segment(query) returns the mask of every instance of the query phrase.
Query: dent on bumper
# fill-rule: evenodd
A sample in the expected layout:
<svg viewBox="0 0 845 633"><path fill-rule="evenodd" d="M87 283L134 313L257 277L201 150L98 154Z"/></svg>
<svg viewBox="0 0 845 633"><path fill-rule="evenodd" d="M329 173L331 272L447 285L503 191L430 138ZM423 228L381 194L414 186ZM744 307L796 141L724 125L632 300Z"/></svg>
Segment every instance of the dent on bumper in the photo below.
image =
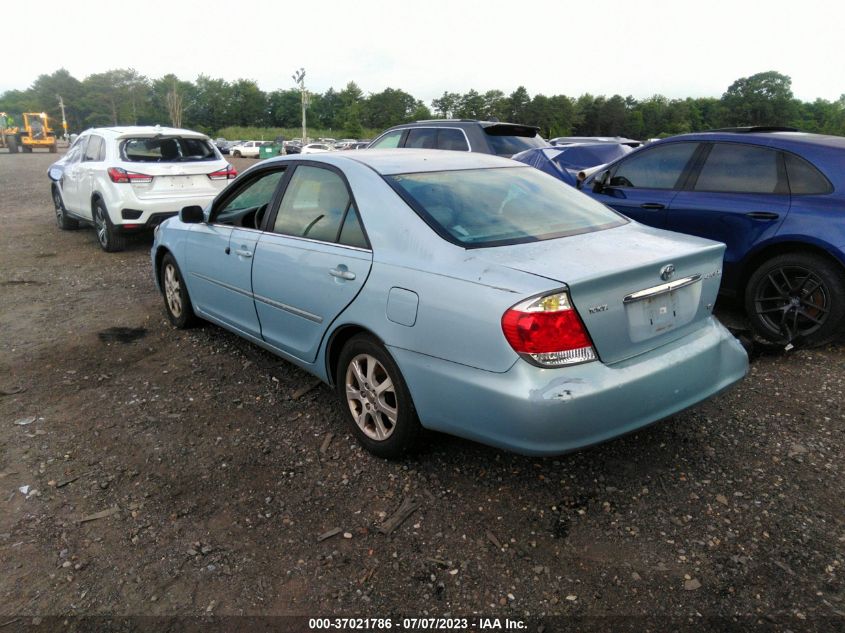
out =
<svg viewBox="0 0 845 633"><path fill-rule="evenodd" d="M747 354L740 344L724 327L711 317L703 327L688 336L626 361L611 365L593 362L562 369L539 369L521 360L505 373L486 372L394 347L389 348L406 379L423 426L513 451L531 455L554 455L574 450L624 434L670 416L726 389L744 376L748 366Z"/></svg>

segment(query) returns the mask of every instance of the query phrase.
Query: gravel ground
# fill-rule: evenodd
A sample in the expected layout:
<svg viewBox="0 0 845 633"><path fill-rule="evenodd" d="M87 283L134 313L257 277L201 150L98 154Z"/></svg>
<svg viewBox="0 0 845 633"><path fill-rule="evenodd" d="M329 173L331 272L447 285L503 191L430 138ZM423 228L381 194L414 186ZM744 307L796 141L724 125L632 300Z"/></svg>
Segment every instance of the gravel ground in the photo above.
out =
<svg viewBox="0 0 845 633"><path fill-rule="evenodd" d="M720 397L633 435L560 458L529 458L430 433L421 452L401 462L384 462L361 451L347 431L331 391L300 370L213 325L182 332L170 328L150 275L149 236L133 239L124 254L101 253L91 229L63 232L55 226L45 172L55 155L0 155L0 289L0 624L18 617L92 615L451 615L528 618L545 615L638 617L662 631L663 617L771 625L786 630L831 630L845 623L845 486L843 482L845 347L790 352L754 351L748 379ZM415 512L389 535L378 529L407 499L419 505ZM234 159L239 170L254 161Z"/></svg>

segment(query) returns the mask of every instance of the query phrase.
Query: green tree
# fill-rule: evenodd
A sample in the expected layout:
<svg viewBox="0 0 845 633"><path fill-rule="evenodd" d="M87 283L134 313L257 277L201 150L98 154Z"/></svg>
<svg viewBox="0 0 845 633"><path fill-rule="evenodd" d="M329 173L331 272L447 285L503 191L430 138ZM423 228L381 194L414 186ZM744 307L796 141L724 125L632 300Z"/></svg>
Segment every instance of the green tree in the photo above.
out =
<svg viewBox="0 0 845 633"><path fill-rule="evenodd" d="M363 104L362 118L365 126L373 128L381 129L412 120L412 116L418 106L418 101L411 95L401 90L386 87L384 91L370 95Z"/></svg>
<svg viewBox="0 0 845 633"><path fill-rule="evenodd" d="M458 108L460 104L461 97L459 93L445 91L440 98L432 100L432 108L437 115L442 118L453 118L456 114Z"/></svg>
<svg viewBox="0 0 845 633"><path fill-rule="evenodd" d="M789 125L798 114L791 87L791 78L775 71L769 71L756 74L746 78L737 79L722 96L722 101L725 106L728 122L734 125Z"/></svg>

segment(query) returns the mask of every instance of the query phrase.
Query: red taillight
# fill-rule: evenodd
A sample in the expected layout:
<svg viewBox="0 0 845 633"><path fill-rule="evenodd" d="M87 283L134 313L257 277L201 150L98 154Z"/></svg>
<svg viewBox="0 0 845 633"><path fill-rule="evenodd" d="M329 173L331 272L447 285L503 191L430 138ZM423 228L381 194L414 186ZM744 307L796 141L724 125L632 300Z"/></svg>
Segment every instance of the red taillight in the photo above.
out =
<svg viewBox="0 0 845 633"><path fill-rule="evenodd" d="M131 172L121 168L112 167L107 170L107 172L112 182L117 183L148 183L152 182L153 178L152 176L135 172Z"/></svg>
<svg viewBox="0 0 845 633"><path fill-rule="evenodd" d="M227 164L226 168L208 174L208 177L212 180L225 180L234 179L238 174L237 170L231 165Z"/></svg>
<svg viewBox="0 0 845 633"><path fill-rule="evenodd" d="M580 363L597 359L589 334L572 306L567 293L563 292L528 300L517 305L505 312L501 320L503 332L510 345L517 353L527 355L537 364L550 367Z"/></svg>

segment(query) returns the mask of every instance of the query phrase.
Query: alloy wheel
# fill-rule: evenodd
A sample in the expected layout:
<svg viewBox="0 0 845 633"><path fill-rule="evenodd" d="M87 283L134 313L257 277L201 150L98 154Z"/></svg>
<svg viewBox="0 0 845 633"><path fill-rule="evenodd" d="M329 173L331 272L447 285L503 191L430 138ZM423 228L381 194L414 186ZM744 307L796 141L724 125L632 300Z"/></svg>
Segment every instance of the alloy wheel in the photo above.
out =
<svg viewBox="0 0 845 633"><path fill-rule="evenodd" d="M754 298L754 307L757 315L766 327L781 334L788 342L796 338L811 335L825 324L831 308L831 299L830 292L821 277L808 268L802 266L790 265L772 269L757 287Z"/></svg>
<svg viewBox="0 0 845 633"><path fill-rule="evenodd" d="M164 269L164 286L165 296L168 308L173 316L178 319L182 314L182 309L181 286L178 274L173 264L167 263Z"/></svg>
<svg viewBox="0 0 845 633"><path fill-rule="evenodd" d="M345 379L345 389L348 406L357 425L366 436L377 441L383 441L389 438L396 427L399 412L396 391L393 381L383 365L374 357L368 354L359 354L352 359L347 368Z"/></svg>
<svg viewBox="0 0 845 633"><path fill-rule="evenodd" d="M96 233L100 244L104 249L108 244L108 228L104 210L98 206L95 211L94 216Z"/></svg>

